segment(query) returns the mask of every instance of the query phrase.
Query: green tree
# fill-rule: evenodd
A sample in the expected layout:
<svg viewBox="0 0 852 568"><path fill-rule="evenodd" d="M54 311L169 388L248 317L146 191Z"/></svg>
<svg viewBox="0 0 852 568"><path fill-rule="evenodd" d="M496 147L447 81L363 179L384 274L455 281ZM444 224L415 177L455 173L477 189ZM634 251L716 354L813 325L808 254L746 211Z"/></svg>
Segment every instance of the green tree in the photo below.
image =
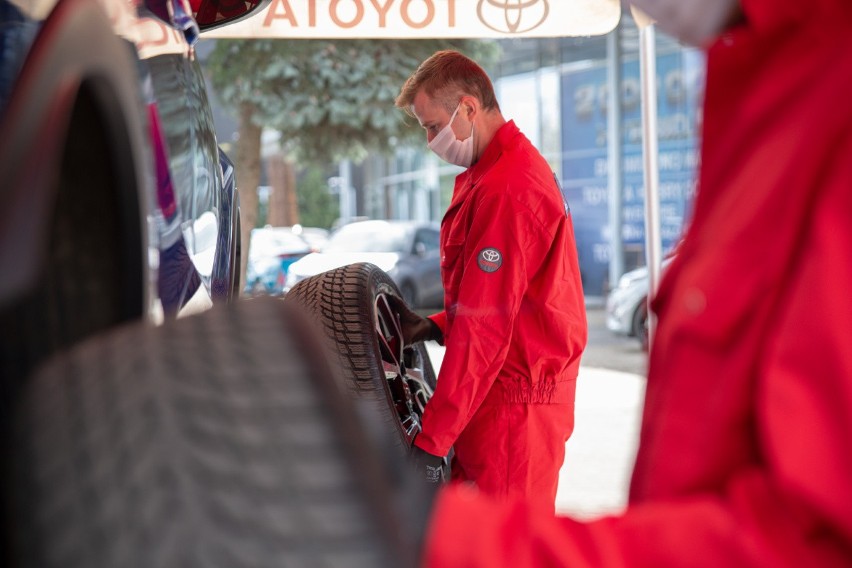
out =
<svg viewBox="0 0 852 568"><path fill-rule="evenodd" d="M255 226L258 211L256 189L260 179L260 137L263 126L282 131L283 148L289 167L313 163L325 165L345 157L358 162L370 152L386 152L395 144L421 138L423 134L392 105L402 84L421 61L439 49L457 49L478 61L486 68L496 61L499 52L496 43L483 40L288 40L284 39L238 40L218 40L206 63L212 86L221 101L235 111L239 120L239 138L236 159L237 182L242 189L241 199L243 243L248 243L250 228ZM288 187L293 194L284 202L295 203L295 187ZM241 272L245 276L245 257Z"/></svg>
<svg viewBox="0 0 852 568"><path fill-rule="evenodd" d="M308 166L297 181L297 192L300 215L302 225L325 228L330 228L339 215L339 200L328 191L328 181L329 174L317 166Z"/></svg>

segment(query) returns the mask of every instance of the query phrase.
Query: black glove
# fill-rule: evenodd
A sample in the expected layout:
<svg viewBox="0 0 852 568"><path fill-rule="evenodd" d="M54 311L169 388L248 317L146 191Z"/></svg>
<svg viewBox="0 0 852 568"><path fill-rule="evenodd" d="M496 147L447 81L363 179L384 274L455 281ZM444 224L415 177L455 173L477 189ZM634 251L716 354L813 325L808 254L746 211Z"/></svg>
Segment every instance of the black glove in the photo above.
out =
<svg viewBox="0 0 852 568"><path fill-rule="evenodd" d="M443 458L429 453L412 444L410 456L417 478L429 485L434 485L436 489L438 485L444 481L444 462Z"/></svg>
<svg viewBox="0 0 852 568"><path fill-rule="evenodd" d="M421 341L434 340L443 343L443 334L438 325L428 318L423 318L410 309L402 299L395 296L387 295L386 298L389 305L393 311L399 315L399 321L402 332L405 345L410 345Z"/></svg>
<svg viewBox="0 0 852 568"><path fill-rule="evenodd" d="M448 465L445 467L443 458L431 454L412 444L409 456L409 464L412 475L405 477L404 489L405 515L403 521L407 523L413 544L414 556L418 559L422 558L432 512L438 493L444 485L445 476L449 477Z"/></svg>

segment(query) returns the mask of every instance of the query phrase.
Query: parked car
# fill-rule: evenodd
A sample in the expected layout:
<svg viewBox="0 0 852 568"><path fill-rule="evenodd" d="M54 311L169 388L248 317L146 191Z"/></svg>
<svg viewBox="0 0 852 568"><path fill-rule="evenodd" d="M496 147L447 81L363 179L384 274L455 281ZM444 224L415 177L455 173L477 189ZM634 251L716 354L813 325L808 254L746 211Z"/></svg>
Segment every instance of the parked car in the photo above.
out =
<svg viewBox="0 0 852 568"><path fill-rule="evenodd" d="M285 286L285 292L304 279L336 268L355 263L370 263L387 272L399 288L403 297L409 305L416 307L437 307L443 303L443 288L440 277L439 226L432 222L368 220L344 225L332 233L320 252L310 254L290 265Z"/></svg>
<svg viewBox="0 0 852 568"><path fill-rule="evenodd" d="M648 318L647 301L649 288L648 267L641 267L627 272L619 279L617 286L608 294L606 302L606 325L608 329L616 334L634 337L638 339L644 349L648 348ZM674 257L670 256L663 261L661 268L665 269Z"/></svg>
<svg viewBox="0 0 852 568"><path fill-rule="evenodd" d="M260 294L279 295L283 293L287 273L290 265L317 249L304 238L304 230L300 227L297 231L292 227L264 227L251 230L251 236L247 266L245 292L251 294Z"/></svg>
<svg viewBox="0 0 852 568"><path fill-rule="evenodd" d="M307 242L315 252L320 250L324 246L328 239L330 233L328 229L317 227L307 227L297 224L291 227L293 233L295 233Z"/></svg>
<svg viewBox="0 0 852 568"><path fill-rule="evenodd" d="M0 0L0 200L0 370L3 405L29 370L48 355L105 329L143 317L155 322L233 299L239 291L239 200L232 163L218 147L205 83L194 48L200 33L241 19L267 3L260 0L137 0L48 0L44 2Z"/></svg>

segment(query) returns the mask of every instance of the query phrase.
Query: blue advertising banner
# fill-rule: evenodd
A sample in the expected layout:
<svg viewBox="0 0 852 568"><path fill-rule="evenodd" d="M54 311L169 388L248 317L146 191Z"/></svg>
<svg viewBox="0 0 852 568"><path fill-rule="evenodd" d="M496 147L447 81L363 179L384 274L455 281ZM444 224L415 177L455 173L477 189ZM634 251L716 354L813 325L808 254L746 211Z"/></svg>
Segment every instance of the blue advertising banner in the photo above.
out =
<svg viewBox="0 0 852 568"><path fill-rule="evenodd" d="M586 296L603 296L615 283L607 282L611 247L608 206L607 118L607 88L605 63L564 70L562 77L562 184L572 211L584 288ZM695 191L695 177L699 160L700 98L703 92L704 78L703 54L693 49L658 56L657 64L660 207L663 251L668 250L678 241L688 220ZM627 269L644 264L644 202L645 192L643 175L640 73L638 59L623 62L620 97L622 120L623 238Z"/></svg>

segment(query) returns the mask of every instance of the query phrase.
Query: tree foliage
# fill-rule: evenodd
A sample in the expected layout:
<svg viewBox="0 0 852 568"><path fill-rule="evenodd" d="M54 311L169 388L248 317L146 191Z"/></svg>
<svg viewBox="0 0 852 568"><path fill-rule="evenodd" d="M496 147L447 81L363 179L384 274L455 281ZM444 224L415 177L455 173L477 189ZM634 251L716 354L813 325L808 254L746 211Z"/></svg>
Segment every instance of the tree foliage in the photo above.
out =
<svg viewBox="0 0 852 568"><path fill-rule="evenodd" d="M328 173L316 166L312 166L305 169L297 184L298 203L302 225L325 228L331 228L334 222L339 216L339 203L337 198L328 191Z"/></svg>
<svg viewBox="0 0 852 568"><path fill-rule="evenodd" d="M359 160L369 151L385 153L396 143L423 138L421 129L393 105L402 84L421 62L437 50L452 48L465 53L487 67L497 60L498 48L494 42L479 40L290 40L283 39L230 40L219 39L206 62L212 86L224 104L235 109L248 102L256 111L252 119L255 124L280 129L286 142L285 151L298 160L327 163L343 158Z"/></svg>

